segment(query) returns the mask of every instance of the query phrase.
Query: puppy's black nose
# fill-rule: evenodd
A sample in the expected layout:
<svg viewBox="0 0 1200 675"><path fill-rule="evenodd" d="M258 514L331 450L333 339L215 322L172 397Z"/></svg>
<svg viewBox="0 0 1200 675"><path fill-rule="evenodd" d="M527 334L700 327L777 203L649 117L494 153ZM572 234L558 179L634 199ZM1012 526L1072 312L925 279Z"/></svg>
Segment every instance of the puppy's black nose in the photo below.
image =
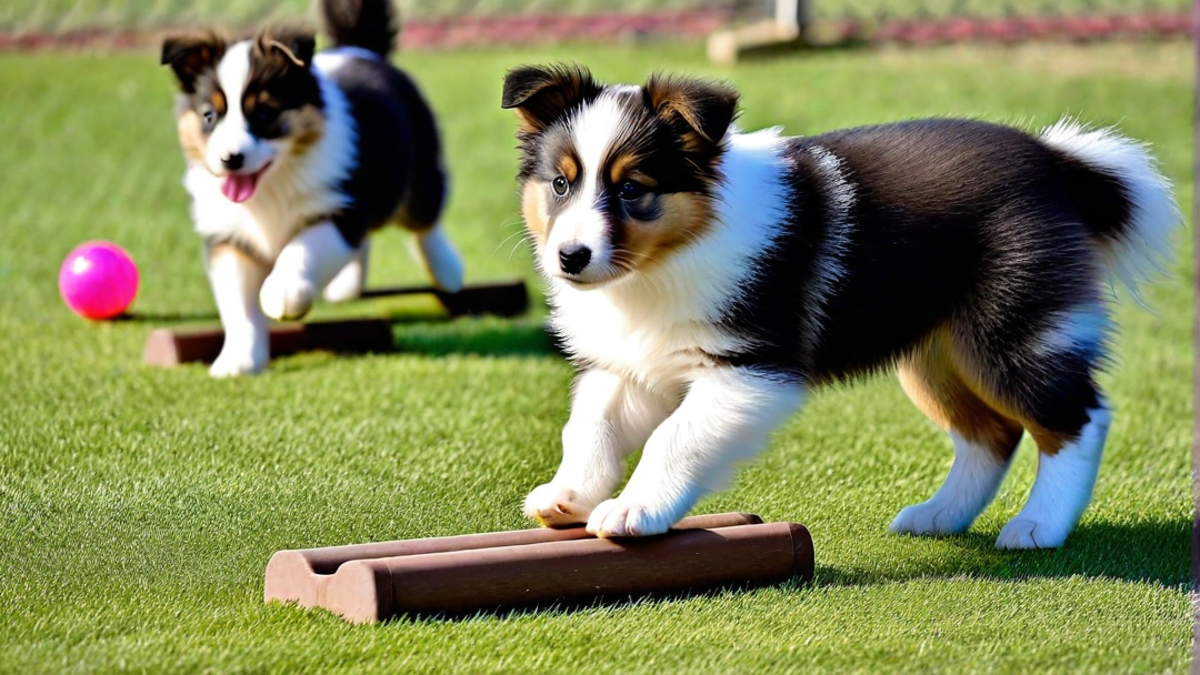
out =
<svg viewBox="0 0 1200 675"><path fill-rule="evenodd" d="M591 258L591 250L587 246L579 244L564 246L560 251L559 256L561 269L567 274L575 275L581 272L588 264Z"/></svg>
<svg viewBox="0 0 1200 675"><path fill-rule="evenodd" d="M236 171L242 168L246 157L240 153L234 153L222 159L222 163L227 169Z"/></svg>

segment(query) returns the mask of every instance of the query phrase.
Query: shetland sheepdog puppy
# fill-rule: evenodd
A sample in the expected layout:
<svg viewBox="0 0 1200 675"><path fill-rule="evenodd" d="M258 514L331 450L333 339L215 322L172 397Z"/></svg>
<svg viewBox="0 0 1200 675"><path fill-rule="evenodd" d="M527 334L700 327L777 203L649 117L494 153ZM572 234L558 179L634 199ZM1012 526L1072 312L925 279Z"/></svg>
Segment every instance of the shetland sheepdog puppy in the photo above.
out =
<svg viewBox="0 0 1200 675"><path fill-rule="evenodd" d="M724 84L654 75L641 86L605 86L577 66L519 67L505 77L502 106L517 112L523 216L549 290L553 326L578 368L560 468L551 481L531 491L525 514L552 527L584 522L589 532L610 538L664 533L706 493L726 485L735 462L753 455L814 387L894 366L912 402L950 436L956 457L944 485L927 501L902 509L891 524L892 533L939 535L964 532L993 498L1024 432L1030 433L1040 451L1037 475L1026 505L1003 529L995 545L1004 549L1060 547L1090 501L1111 414L1096 383L1111 332L1108 277L1133 285L1161 265L1180 218L1168 183L1144 147L1109 130L1089 130L1067 119L1036 134L977 121L936 119L851 129L809 137L784 137L777 128L745 134L732 127L740 97ZM622 492L613 499L627 456L640 448L644 454Z"/></svg>
<svg viewBox="0 0 1200 675"><path fill-rule="evenodd" d="M365 281L369 232L393 222L413 232L416 253L440 288L453 292L461 289L463 270L459 257L438 224L447 186L434 116L411 79L387 62L395 42L395 21L389 0L322 0L321 8L334 48L314 55L314 33L284 29L260 31L253 39L231 43L215 33L167 37L162 46L162 63L171 65L180 88L176 109L178 136L187 165L184 181L196 230L203 239L207 271L225 333L224 347L209 372L224 377L259 372L269 363L268 319L297 319L308 313L318 292L334 302L357 297Z"/></svg>

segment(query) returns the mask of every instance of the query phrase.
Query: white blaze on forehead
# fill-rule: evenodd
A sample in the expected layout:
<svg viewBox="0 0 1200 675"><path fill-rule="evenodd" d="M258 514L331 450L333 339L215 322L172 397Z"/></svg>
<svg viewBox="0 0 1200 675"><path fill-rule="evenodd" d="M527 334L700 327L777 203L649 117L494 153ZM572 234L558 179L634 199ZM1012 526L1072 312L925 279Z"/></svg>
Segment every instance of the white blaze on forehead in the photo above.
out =
<svg viewBox="0 0 1200 675"><path fill-rule="evenodd" d="M571 136L581 164L581 174L587 180L579 187L594 197L603 163L609 154L614 142L623 135L630 123L626 109L621 105L621 93L629 93L628 87L618 87L604 91L594 102L577 112L570 121Z"/></svg>
<svg viewBox="0 0 1200 675"><path fill-rule="evenodd" d="M598 274L608 261L611 251L609 227L600 208L603 165L617 139L623 137L630 122L626 109L621 105L622 93L628 93L627 88L615 88L607 90L572 116L567 124L580 165L579 175L573 186L569 205L555 217L545 251L547 269L557 269L558 250L567 245L582 244L591 249L593 263L590 268Z"/></svg>
<svg viewBox="0 0 1200 675"><path fill-rule="evenodd" d="M261 141L249 133L241 102L247 85L251 67L250 50L252 45L248 40L231 45L217 66L217 79L227 103L226 112L214 128L207 147L206 160L210 170L215 173L224 173L220 160L234 154L242 154L245 158L243 171L255 171L266 165L273 157L274 153L268 142Z"/></svg>
<svg viewBox="0 0 1200 675"><path fill-rule="evenodd" d="M233 114L235 109L240 118L241 114L240 101L248 80L250 68L250 41L241 41L229 47L217 67L217 75L219 83L228 103L228 114Z"/></svg>

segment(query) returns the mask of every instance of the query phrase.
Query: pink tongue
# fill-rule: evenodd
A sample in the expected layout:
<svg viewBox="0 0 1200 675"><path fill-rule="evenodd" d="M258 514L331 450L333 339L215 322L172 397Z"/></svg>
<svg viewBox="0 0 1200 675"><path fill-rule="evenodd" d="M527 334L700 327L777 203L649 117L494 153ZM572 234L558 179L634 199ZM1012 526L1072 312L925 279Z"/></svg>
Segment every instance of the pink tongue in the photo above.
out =
<svg viewBox="0 0 1200 675"><path fill-rule="evenodd" d="M229 174L222 185L222 192L227 198L236 203L241 203L247 200L253 196L259 176L262 172L258 172L254 174Z"/></svg>

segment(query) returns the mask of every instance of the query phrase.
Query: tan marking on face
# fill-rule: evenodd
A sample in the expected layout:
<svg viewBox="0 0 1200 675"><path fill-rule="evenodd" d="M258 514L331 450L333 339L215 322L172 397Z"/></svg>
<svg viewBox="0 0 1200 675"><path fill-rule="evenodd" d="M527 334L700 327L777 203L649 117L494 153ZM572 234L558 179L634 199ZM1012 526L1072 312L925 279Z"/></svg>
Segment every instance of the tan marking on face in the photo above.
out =
<svg viewBox="0 0 1200 675"><path fill-rule="evenodd" d="M626 268L643 270L660 263L673 251L686 246L708 234L712 227L713 212L709 199L693 193L670 193L657 196L660 217L652 221L629 220L617 225L623 229L614 239L619 243L614 254L614 262Z"/></svg>
<svg viewBox="0 0 1200 675"><path fill-rule="evenodd" d="M545 245L550 229L548 220L544 217L546 194L544 187L535 181L528 181L525 186L522 195L522 211L526 228L535 239L536 243L539 248Z"/></svg>
<svg viewBox="0 0 1200 675"><path fill-rule="evenodd" d="M224 115L227 109L227 100L223 92L218 89L214 89L210 97L210 103L218 115Z"/></svg>
<svg viewBox="0 0 1200 675"><path fill-rule="evenodd" d="M609 164L609 179L612 184L617 185L626 180L635 177L636 164L642 158L636 155L628 153L623 153L616 156ZM652 185L649 181L644 183L648 185Z"/></svg>
<svg viewBox="0 0 1200 675"><path fill-rule="evenodd" d="M579 167L574 157L569 153L564 155L559 159L558 167L560 172L569 182L574 183L579 173Z"/></svg>
<svg viewBox="0 0 1200 675"><path fill-rule="evenodd" d="M291 154L295 156L304 156L325 134L325 117L316 107L307 105L297 109L282 112L281 116L292 139Z"/></svg>
<svg viewBox="0 0 1200 675"><path fill-rule="evenodd" d="M180 145L186 160L197 162L204 162L207 140L202 131L202 121L199 115L193 110L187 110L180 114L177 120L177 131Z"/></svg>
<svg viewBox="0 0 1200 675"><path fill-rule="evenodd" d="M950 358L950 348L941 335L934 335L930 342L901 362L898 369L899 380L903 389L915 406L943 430L954 431L967 440L990 449L997 459L1006 462L1015 450L1023 432L1023 425L980 397L967 382Z"/></svg>

